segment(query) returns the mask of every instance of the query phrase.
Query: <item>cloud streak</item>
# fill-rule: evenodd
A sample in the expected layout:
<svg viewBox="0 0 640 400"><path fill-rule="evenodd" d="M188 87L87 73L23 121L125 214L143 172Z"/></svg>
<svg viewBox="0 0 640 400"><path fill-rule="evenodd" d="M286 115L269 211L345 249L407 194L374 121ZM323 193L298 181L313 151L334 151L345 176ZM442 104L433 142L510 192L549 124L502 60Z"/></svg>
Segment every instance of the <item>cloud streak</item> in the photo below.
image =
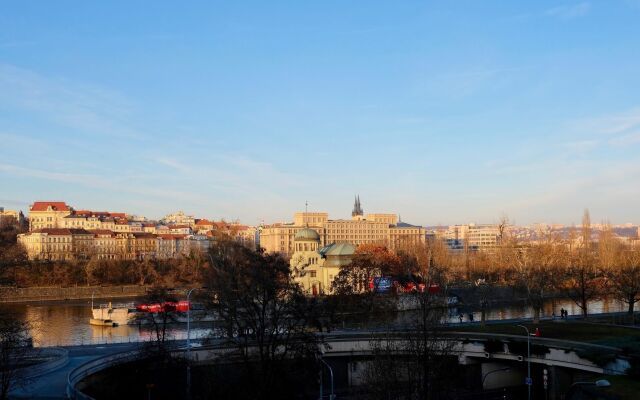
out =
<svg viewBox="0 0 640 400"><path fill-rule="evenodd" d="M117 138L139 140L145 137L143 133L132 127L129 119L132 113L133 105L123 96L115 92L99 87L79 84L61 79L53 79L13 65L0 63L0 103L8 107L36 114L49 120L65 128L69 128L77 131L83 135L113 137Z"/></svg>
<svg viewBox="0 0 640 400"><path fill-rule="evenodd" d="M588 14L591 8L590 3L586 2L576 3L578 4L564 5L551 8L545 11L545 14L549 16L565 20L568 20L584 16Z"/></svg>

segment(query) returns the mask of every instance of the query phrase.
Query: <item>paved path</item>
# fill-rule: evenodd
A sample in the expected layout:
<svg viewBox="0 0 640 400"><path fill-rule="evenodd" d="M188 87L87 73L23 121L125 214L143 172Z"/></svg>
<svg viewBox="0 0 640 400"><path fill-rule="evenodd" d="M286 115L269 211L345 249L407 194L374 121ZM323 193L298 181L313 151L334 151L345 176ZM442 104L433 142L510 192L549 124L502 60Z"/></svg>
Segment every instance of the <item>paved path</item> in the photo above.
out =
<svg viewBox="0 0 640 400"><path fill-rule="evenodd" d="M10 398L17 399L66 399L66 392L67 376L71 370L84 363L103 356L135 349L141 344L134 344L126 343L124 344L82 346L65 347L69 352L69 362L64 366L47 374L34 378L23 387L11 392Z"/></svg>

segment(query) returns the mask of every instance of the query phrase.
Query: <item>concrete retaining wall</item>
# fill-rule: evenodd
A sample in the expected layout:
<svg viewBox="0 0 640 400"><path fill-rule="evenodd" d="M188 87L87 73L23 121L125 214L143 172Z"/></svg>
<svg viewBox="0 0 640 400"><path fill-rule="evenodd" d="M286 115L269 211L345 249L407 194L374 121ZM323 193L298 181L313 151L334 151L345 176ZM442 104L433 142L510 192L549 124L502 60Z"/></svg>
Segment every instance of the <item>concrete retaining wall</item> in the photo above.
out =
<svg viewBox="0 0 640 400"><path fill-rule="evenodd" d="M82 299L90 299L93 293L96 298L121 297L130 297L145 296L148 287L144 286L129 285L127 286L88 286L66 287L31 287L27 288L5 287L0 287L0 302L22 302L52 300Z"/></svg>

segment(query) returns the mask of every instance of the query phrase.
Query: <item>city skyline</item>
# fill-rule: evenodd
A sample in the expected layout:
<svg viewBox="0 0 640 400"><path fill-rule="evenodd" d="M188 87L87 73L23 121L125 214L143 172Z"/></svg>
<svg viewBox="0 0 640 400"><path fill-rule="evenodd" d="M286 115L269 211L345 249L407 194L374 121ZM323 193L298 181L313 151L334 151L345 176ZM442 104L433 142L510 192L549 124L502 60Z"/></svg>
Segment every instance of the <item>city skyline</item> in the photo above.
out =
<svg viewBox="0 0 640 400"><path fill-rule="evenodd" d="M157 218L177 210L204 217L236 219L251 225L288 220L309 201L309 210L324 211L337 218L349 218L354 196L359 193L365 213L392 210L408 222L425 226L473 222L494 223L504 214L521 226L537 222L579 224L584 208L590 209L593 222L639 223L635 204L640 195L640 97L634 88L640 87L640 51L639 2L623 0L605 3L589 1L492 2L365 4L199 4L188 7L157 3L154 8L126 4L127 14L112 5L75 3L72 13L53 4L7 4L0 18L0 206L25 210L36 200L61 200L85 209L122 211Z"/></svg>

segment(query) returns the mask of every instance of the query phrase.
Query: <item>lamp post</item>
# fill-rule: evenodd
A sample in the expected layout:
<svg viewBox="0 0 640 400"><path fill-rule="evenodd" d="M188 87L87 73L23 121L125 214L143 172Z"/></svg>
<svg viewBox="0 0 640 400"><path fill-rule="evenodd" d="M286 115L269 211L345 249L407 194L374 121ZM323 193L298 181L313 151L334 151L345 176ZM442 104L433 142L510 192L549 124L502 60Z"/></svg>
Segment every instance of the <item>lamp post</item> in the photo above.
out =
<svg viewBox="0 0 640 400"><path fill-rule="evenodd" d="M521 328L525 329L527 336L527 378L528 396L528 400L531 400L531 388L532 384L531 373L530 350L530 335L529 331L527 327L523 325L516 325Z"/></svg>
<svg viewBox="0 0 640 400"><path fill-rule="evenodd" d="M191 399L191 390L190 392L191 385L190 362L191 362L190 355L190 310L191 308L190 297L193 291L200 288L191 288L187 293L187 378L186 376L187 382L186 381L187 391L187 399ZM203 287L199 289L206 289L206 287Z"/></svg>
<svg viewBox="0 0 640 400"><path fill-rule="evenodd" d="M334 400L335 398L334 387L334 377L332 369L329 365L329 364L324 361L321 355L320 354L319 361L326 366L330 373L331 391L330 395L329 396L329 400ZM323 400L323 388L322 371L322 367L321 365L320 378L320 393L319 400Z"/></svg>

